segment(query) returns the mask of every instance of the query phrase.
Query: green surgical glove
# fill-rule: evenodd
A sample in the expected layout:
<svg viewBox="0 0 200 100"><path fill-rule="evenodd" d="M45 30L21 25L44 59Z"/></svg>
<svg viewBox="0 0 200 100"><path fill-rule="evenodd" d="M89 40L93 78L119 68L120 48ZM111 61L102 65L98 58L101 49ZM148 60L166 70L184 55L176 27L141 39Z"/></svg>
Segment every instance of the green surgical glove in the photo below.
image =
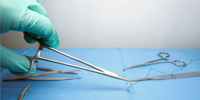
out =
<svg viewBox="0 0 200 100"><path fill-rule="evenodd" d="M40 1L36 0L1 0L0 3L0 14L1 30L0 28L1 33L5 33L11 30L19 31L24 32L28 32L29 34L30 35L39 38L37 37L41 37L43 39L44 43L54 48L57 48L59 45L59 39L56 31L50 20L46 17L47 15L45 8L41 5ZM25 40L29 43L34 43L37 42L29 39L29 38L25 37Z"/></svg>
<svg viewBox="0 0 200 100"><path fill-rule="evenodd" d="M1 56L0 60L1 59L0 61L1 67L8 69L11 71L16 72L20 72L24 73L28 72L28 71L30 67L30 63L31 64L29 60L24 56L7 48L1 45L0 46L0 58ZM32 68L31 73L35 73L36 69L35 64Z"/></svg>
<svg viewBox="0 0 200 100"><path fill-rule="evenodd" d="M56 49L59 45L59 39L56 30L49 19L47 18L47 14L45 9L41 4L40 0L0 0L0 24L1 22L0 29L0 33L2 34L7 32L11 30L17 31L26 32L30 35L36 38L42 38L44 43ZM20 56L13 51L8 50L7 51L5 47L1 46L1 61L0 66L4 68L7 68L12 71L29 71L26 69L30 67L30 62L24 56ZM24 37L27 43L34 43L37 41L32 40L25 36ZM18 61L22 61L19 64ZM9 62L10 64L7 63Z"/></svg>

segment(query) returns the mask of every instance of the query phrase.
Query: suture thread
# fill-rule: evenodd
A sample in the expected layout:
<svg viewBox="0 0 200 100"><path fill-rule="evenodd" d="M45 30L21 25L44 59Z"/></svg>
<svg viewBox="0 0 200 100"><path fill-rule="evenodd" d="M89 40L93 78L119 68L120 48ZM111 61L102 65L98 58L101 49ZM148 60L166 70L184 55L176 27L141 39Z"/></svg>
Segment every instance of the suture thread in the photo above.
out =
<svg viewBox="0 0 200 100"><path fill-rule="evenodd" d="M182 67L181 65L182 68L173 70L171 74L158 70L152 67L150 69L146 77L143 78L147 78L150 74L152 70L154 70L161 73L168 75L170 75L174 78L177 78L174 76L173 75L174 72L179 70L180 72L182 70L192 63L193 61L200 60L200 58L198 58L194 59L190 60L190 61L187 65ZM132 94L135 94L135 89L134 91L133 85L134 85L140 82L141 81L137 81L133 83L133 80L132 82L131 80L130 85L127 89L128 92ZM130 87L133 91L133 92L130 91ZM127 86L128 81L126 84Z"/></svg>

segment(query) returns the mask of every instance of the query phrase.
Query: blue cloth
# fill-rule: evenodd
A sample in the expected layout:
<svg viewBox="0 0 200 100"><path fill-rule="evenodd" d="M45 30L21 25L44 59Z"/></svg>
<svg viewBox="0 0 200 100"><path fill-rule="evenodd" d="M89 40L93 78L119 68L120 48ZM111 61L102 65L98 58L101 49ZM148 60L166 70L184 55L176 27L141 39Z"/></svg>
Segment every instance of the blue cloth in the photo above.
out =
<svg viewBox="0 0 200 100"><path fill-rule="evenodd" d="M126 81L119 80L99 74L83 70L77 71L78 75L66 74L46 75L49 76L56 76L79 77L83 77L80 79L69 80L55 81L33 81L29 80L7 81L3 81L3 78L13 76L15 76L6 69L1 72L0 76L1 80L1 100L16 100L25 87L30 83L30 87L25 96L23 100L89 100L198 100L200 97L200 77L193 77L173 79L143 81L139 82L133 86L135 93L133 94L127 91L127 87L131 84L124 82ZM146 77L148 74L150 69L153 68L163 72L170 73L176 69L180 69L183 67L178 67L170 63L163 63L140 67L127 69L124 73L123 70L126 66L151 60L158 59L157 53L161 51L171 53L169 59L172 60L180 59L185 61L188 63L192 60L200 57L200 49L149 49L145 48L141 49L131 48L72 48L64 49L59 49L59 50L90 63L95 65L126 77L130 79L134 79ZM44 57L61 61L90 68L90 67L54 52L46 49L44 49L41 54ZM73 70L78 69L68 66L66 66L40 60L38 66L43 67L62 70ZM200 71L200 60L194 61L182 70L178 70L173 73L180 73L196 71ZM37 50L36 48L29 48L27 49L11 49L17 52L24 55L33 56ZM152 70L149 76L160 75L164 75L162 73ZM37 73L46 71L37 70Z"/></svg>

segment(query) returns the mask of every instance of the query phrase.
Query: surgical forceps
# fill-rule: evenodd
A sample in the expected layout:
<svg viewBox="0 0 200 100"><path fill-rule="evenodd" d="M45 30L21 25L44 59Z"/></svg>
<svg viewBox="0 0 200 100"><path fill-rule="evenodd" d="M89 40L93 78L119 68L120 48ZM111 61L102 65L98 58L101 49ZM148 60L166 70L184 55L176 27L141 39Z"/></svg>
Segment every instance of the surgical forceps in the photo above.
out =
<svg viewBox="0 0 200 100"><path fill-rule="evenodd" d="M52 62L61 64L74 67L77 68L89 71L101 74L112 77L118 79L124 80L127 81L131 81L131 80L122 76L112 72L96 66L89 63L81 60L65 53L44 44L42 39L41 38L39 39L35 39L35 38L31 36L26 33L23 34L25 35L29 38L36 41L40 44L38 49L36 53L33 57L25 56L31 63L29 71L26 73L12 72L13 74L20 75L25 75L29 73L32 69L32 67L34 63L35 59L38 59ZM88 65L96 69L96 70L88 68L87 68L80 66L67 63L58 61L51 59L45 58L40 56L40 54L43 48L46 48L53 51L61 54L75 60L87 65Z"/></svg>
<svg viewBox="0 0 200 100"><path fill-rule="evenodd" d="M30 83L21 93L17 99L18 100L22 100L22 99L28 90L30 86Z"/></svg>
<svg viewBox="0 0 200 100"><path fill-rule="evenodd" d="M186 64L186 62L182 60L170 60L166 58L170 56L170 54L166 52L159 52L157 55L161 57L161 58L154 60L150 61L137 64L131 65L127 67L122 71L124 71L129 68L138 66L152 64L159 63L168 62L172 63L177 66L185 66ZM166 60L164 61L158 61L160 60ZM178 64L177 62L181 63L183 64ZM164 54L166 55L163 55Z"/></svg>
<svg viewBox="0 0 200 100"><path fill-rule="evenodd" d="M55 80L64 80L75 79L79 79L82 77L36 77L39 76L49 75L56 74L64 73L73 74L78 74L72 71L79 71L77 70L73 70L67 71L63 70L49 69L51 68L38 67L37 65L36 69L39 70L41 70L48 71L46 72L31 74L24 76L18 76L10 77L6 77L2 80L6 81L19 80L42 80L40 81L44 80L48 81L46 80L52 80L50 81Z"/></svg>

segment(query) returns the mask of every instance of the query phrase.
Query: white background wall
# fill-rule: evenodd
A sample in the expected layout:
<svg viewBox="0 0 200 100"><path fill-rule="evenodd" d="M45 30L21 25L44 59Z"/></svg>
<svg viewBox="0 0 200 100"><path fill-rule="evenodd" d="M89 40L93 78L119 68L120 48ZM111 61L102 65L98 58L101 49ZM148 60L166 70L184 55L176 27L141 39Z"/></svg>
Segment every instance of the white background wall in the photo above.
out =
<svg viewBox="0 0 200 100"><path fill-rule="evenodd" d="M200 48L200 0L42 0L42 5L46 8L49 18L52 22L57 30L60 38L60 48L78 48L82 47L86 48L107 47L117 47L140 48ZM23 36L21 32L10 32L5 34L1 35L1 44L7 47L12 48L37 47L37 45L29 45L23 40Z"/></svg>

